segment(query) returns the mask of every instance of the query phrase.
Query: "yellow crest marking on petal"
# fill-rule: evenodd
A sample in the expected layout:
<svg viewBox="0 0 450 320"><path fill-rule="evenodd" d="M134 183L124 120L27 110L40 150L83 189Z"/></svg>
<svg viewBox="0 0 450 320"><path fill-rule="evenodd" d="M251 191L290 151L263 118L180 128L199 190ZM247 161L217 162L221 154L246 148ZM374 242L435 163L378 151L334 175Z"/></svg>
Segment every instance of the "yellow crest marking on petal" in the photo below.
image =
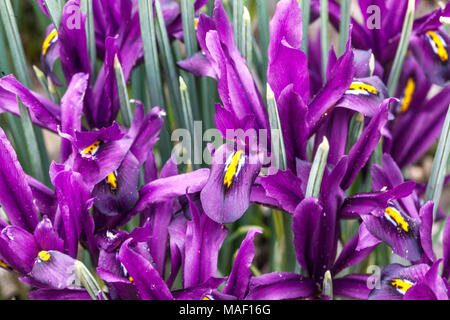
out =
<svg viewBox="0 0 450 320"><path fill-rule="evenodd" d="M392 207L387 207L385 210L385 217L392 222L392 220L394 221L396 225L401 227L405 232L408 232L409 228L409 224L408 223L405 219L398 211L398 210Z"/></svg>
<svg viewBox="0 0 450 320"><path fill-rule="evenodd" d="M228 188L230 187L233 180L233 179L237 173L239 163L240 163L241 158L244 153L243 151L237 151L233 156L231 160L228 165L227 165L225 170L226 172L224 178L224 183L227 187Z"/></svg>
<svg viewBox="0 0 450 320"><path fill-rule="evenodd" d="M47 52L49 48L53 42L54 40L58 35L58 33L56 29L55 29L47 36L43 43L42 48L42 55L46 55Z"/></svg>
<svg viewBox="0 0 450 320"><path fill-rule="evenodd" d="M95 155L95 154L98 150L100 146L101 142L102 141L97 141L91 145L83 150L82 153L85 154Z"/></svg>
<svg viewBox="0 0 450 320"><path fill-rule="evenodd" d="M362 82L352 82L352 83L349 88L349 90L359 91L364 92L375 94L379 93L375 87Z"/></svg>
<svg viewBox="0 0 450 320"><path fill-rule="evenodd" d="M414 92L415 92L416 84L413 78L411 77L410 77L407 82L404 92L401 108L401 112L405 112L408 110L411 103Z"/></svg>
<svg viewBox="0 0 450 320"><path fill-rule="evenodd" d="M194 24L195 30L197 30L199 22L199 18L195 18L194 20Z"/></svg>
<svg viewBox="0 0 450 320"><path fill-rule="evenodd" d="M448 61L448 53L446 47L446 43L443 42L443 40L436 32L432 31L427 31L426 34L434 45L433 50L434 48L435 52L439 57L442 62L444 62Z"/></svg>
<svg viewBox="0 0 450 320"><path fill-rule="evenodd" d="M393 279L391 282L391 284L397 291L403 295L414 285L414 283L406 279Z"/></svg>
<svg viewBox="0 0 450 320"><path fill-rule="evenodd" d="M50 253L47 251L43 251L45 250L41 251L38 254L39 259L45 262L49 260L51 257Z"/></svg>
<svg viewBox="0 0 450 320"><path fill-rule="evenodd" d="M118 174L117 171L115 171L113 172L107 176L106 181L109 185L111 189L112 190L116 190L118 185L117 182L117 178Z"/></svg>

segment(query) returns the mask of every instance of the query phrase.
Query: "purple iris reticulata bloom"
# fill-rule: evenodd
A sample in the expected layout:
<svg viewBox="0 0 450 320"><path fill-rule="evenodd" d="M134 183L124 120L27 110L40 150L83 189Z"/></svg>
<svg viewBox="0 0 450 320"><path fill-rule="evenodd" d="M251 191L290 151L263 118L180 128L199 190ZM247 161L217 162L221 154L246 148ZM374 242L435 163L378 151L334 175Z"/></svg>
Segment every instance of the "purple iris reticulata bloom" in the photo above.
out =
<svg viewBox="0 0 450 320"><path fill-rule="evenodd" d="M170 130L178 125L171 116L176 106L146 106L140 100L130 99L132 117L120 117L122 97L114 63L120 61L126 86L135 68L144 61L138 0L92 0L97 69L91 62L87 32L87 15L81 11L81 0L68 0L63 7L59 30L48 25L41 49L41 62L49 87L56 86L61 97L45 97L21 84L12 74L0 79L0 112L24 116L18 97L29 113L32 122L60 138L59 158L50 164L49 187L24 172L14 149L20 141L8 140L9 129L0 130L0 267L14 274L23 283L33 288L27 295L32 299L193 300L328 300L333 299L448 300L450 285L450 221L445 222L445 203L433 203L425 193L429 182L411 180L405 168L421 159L440 136L450 101L449 72L449 37L444 28L442 16L450 16L450 4L414 20L411 38L395 94L386 87L402 32L408 1L360 0L356 2L366 23L370 18L368 9L375 4L381 11L381 28L373 29L351 17L347 40L339 56L333 45L323 58L321 32L308 38L308 55L302 49L303 33L301 3L297 0L278 0L265 36L268 41L267 61L251 61L260 54L256 49L251 60L239 50L240 34L227 15L230 8L239 22L234 3L214 0L211 16L197 12L209 2L205 0L187 1L159 0L169 40L176 46L184 41L186 3L191 6L188 18L194 18L199 52L176 64L196 77L208 77L215 80L192 90L197 93L215 82L219 101L208 106L214 109L215 128L227 142L218 146L207 145L212 162L208 168L195 169L179 164L175 153L162 162L157 149L165 119ZM338 28L341 16L339 1L329 0L330 23ZM320 0L311 0L311 22L320 17ZM296 262L295 268L281 266L278 257ZM282 167L269 161L275 156L284 155ZM45 15L51 16L44 1L37 0ZM275 114L282 140L273 132ZM438 240L435 223L442 225L442 234ZM173 75L162 75L164 88ZM152 48L162 57L168 53L159 48ZM157 18L156 32L165 31ZM55 74L60 59L62 78ZM276 142L283 142L282 152L276 149ZM268 83L259 83L262 72ZM271 257L261 264L258 257ZM160 48L162 43L160 33L156 35ZM262 86L266 86L267 96L264 100ZM370 275L370 266L380 271ZM86 271L96 275L86 280ZM436 249L436 240L443 244Z"/></svg>

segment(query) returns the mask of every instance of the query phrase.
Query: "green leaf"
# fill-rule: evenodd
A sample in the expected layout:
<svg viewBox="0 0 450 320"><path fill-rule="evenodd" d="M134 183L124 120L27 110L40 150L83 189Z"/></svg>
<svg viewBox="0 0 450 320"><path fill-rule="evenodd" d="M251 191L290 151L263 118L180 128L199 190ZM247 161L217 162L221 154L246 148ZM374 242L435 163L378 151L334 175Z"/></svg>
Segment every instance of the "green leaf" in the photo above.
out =
<svg viewBox="0 0 450 320"><path fill-rule="evenodd" d="M161 50L161 59L167 85L169 90L171 105L174 112L176 124L182 123L181 98L179 88L179 76L177 72L177 68L172 51L164 19L159 0L155 0L156 22L156 30L158 43Z"/></svg>
<svg viewBox="0 0 450 320"><path fill-rule="evenodd" d="M259 70L259 74L261 75L261 79L263 83L267 83L267 77L268 55L268 48L270 40L269 19L268 14L267 1L256 1L257 11L257 18L259 33L259 45L261 49L261 53L263 61L262 70Z"/></svg>
<svg viewBox="0 0 450 320"><path fill-rule="evenodd" d="M328 23L329 19L328 14L328 0L320 0L320 16L321 48L322 70L322 79L324 84L326 81L326 77L327 63L329 51L329 40Z"/></svg>
<svg viewBox="0 0 450 320"><path fill-rule="evenodd" d="M242 24L243 29L242 33L243 37L242 41L243 51L243 56L246 60L248 65L250 69L251 68L252 62L252 50L253 40L251 28L251 19L250 14L247 8L244 5L243 10L243 26Z"/></svg>
<svg viewBox="0 0 450 320"><path fill-rule="evenodd" d="M62 18L62 14L64 3L60 0L44 0L45 4L53 24L58 31L59 29L60 23Z"/></svg>
<svg viewBox="0 0 450 320"><path fill-rule="evenodd" d="M164 106L164 99L158 54L156 38L156 33L152 0L138 0L140 23L142 41L143 41L145 65L147 79L150 98L150 106Z"/></svg>
<svg viewBox="0 0 450 320"><path fill-rule="evenodd" d="M322 143L318 147L310 172L307 185L307 189L305 194L305 198L312 197L318 198L322 181L323 176L326 166L328 156L329 148L329 144L327 138L324 136Z"/></svg>
<svg viewBox="0 0 450 320"><path fill-rule="evenodd" d="M237 47L239 51L243 54L244 48L244 42L243 44L244 39L243 30L244 30L243 25L243 12L244 0L233 0L232 2L233 22L233 26L234 36Z"/></svg>
<svg viewBox="0 0 450 320"><path fill-rule="evenodd" d="M408 5L403 26L399 44L396 53L392 67L387 84L388 89L390 96L395 96L396 91L398 84L404 61L407 51L409 45L410 37L412 30L414 21L415 9L415 0L409 0Z"/></svg>
<svg viewBox="0 0 450 320"><path fill-rule="evenodd" d="M77 278L81 283L87 291L93 300L98 300L98 296L100 295L102 300L109 300L101 289L100 286L92 274L82 262L76 259L75 264L75 273Z"/></svg>
<svg viewBox="0 0 450 320"><path fill-rule="evenodd" d="M122 116L123 122L126 127L130 127L133 116L132 114L130 102L123 72L119 59L118 59L117 54L114 59L114 67L115 75L117 86L121 112Z"/></svg>
<svg viewBox="0 0 450 320"><path fill-rule="evenodd" d="M11 4L10 0L2 0L0 3L0 13L4 28L5 32L9 45L13 59L13 64L15 69L17 73L18 80L27 87L30 88L31 86L31 80L29 75L26 61L19 31L17 25L15 17Z"/></svg>
<svg viewBox="0 0 450 320"><path fill-rule="evenodd" d="M86 15L86 36L90 61L92 69L92 73L95 74L96 68L95 69L96 63L96 51L95 32L94 19L93 4L92 0L81 0L81 6L82 10ZM91 82L94 83L94 78L95 77L91 76Z"/></svg>
<svg viewBox="0 0 450 320"><path fill-rule="evenodd" d="M272 140L272 151L275 155L276 160L275 162L275 166L282 170L286 170L287 168L286 155L284 142L280 120L278 112L278 109L274 94L268 83L267 86L267 101L269 118Z"/></svg>
<svg viewBox="0 0 450 320"><path fill-rule="evenodd" d="M183 32L183 38L185 47L186 57L190 57L194 55L198 50L196 34L195 20L194 1L192 0L181 0L180 3L182 20ZM197 96L197 84L196 79L192 73L183 72L184 77L187 79L188 87L190 94L190 101L192 106L193 116L195 120L200 120L200 115L199 104ZM179 49L176 42L174 42L176 61L181 60L181 55L177 58L177 52Z"/></svg>
<svg viewBox="0 0 450 320"><path fill-rule="evenodd" d="M430 200L434 202L434 208L433 212L436 213L440 200L442 194L443 186L444 179L447 171L450 152L450 104L449 107L441 134L438 145L433 163L431 175L427 185L425 196L425 202Z"/></svg>
<svg viewBox="0 0 450 320"><path fill-rule="evenodd" d="M17 103L19 107L21 117L20 117L23 129L24 129L24 140L26 147L31 166L31 175L40 181L44 181L44 168L40 156L35 156L40 154L40 152L34 128L27 107L22 104L18 96L17 97Z"/></svg>
<svg viewBox="0 0 450 320"><path fill-rule="evenodd" d="M308 52L308 35L309 31L310 13L310 0L300 0L299 3L301 9L302 15L302 42L300 50L301 49L306 55Z"/></svg>
<svg viewBox="0 0 450 320"><path fill-rule="evenodd" d="M341 56L345 51L346 45L348 41L349 35L350 13L350 6L351 8L350 0L341 0L340 4L340 8L341 16L339 28L339 55Z"/></svg>

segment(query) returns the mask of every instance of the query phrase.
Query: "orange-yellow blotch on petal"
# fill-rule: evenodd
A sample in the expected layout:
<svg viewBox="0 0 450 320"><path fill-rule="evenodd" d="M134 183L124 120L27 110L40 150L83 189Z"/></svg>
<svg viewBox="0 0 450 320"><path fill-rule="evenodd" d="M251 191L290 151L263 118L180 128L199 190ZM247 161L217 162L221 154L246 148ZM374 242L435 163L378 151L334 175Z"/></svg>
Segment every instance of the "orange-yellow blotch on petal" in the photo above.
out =
<svg viewBox="0 0 450 320"><path fill-rule="evenodd" d="M448 52L447 50L448 46L444 39L434 31L429 31L425 33L431 45L433 50L438 56L442 62L447 62L449 57L448 56Z"/></svg>
<svg viewBox="0 0 450 320"><path fill-rule="evenodd" d="M56 29L53 30L53 31L49 33L49 34L44 41L42 47L42 55L46 55L47 52L51 45L57 41L58 37L58 33Z"/></svg>
<svg viewBox="0 0 450 320"><path fill-rule="evenodd" d="M408 110L411 103L414 92L415 92L416 84L414 80L414 78L410 77L407 82L404 92L401 107L401 112L405 112Z"/></svg>
<svg viewBox="0 0 450 320"><path fill-rule="evenodd" d="M385 209L385 218L392 223L396 227L400 226L400 228L406 232L410 231L409 230L409 225L408 223L398 210L393 207L390 206Z"/></svg>
<svg viewBox="0 0 450 320"><path fill-rule="evenodd" d="M243 160L245 160L244 152L240 150L236 152L235 151L234 155L227 160L225 168L224 185L228 188L230 187L232 183L234 178L238 175L243 164Z"/></svg>
<svg viewBox="0 0 450 320"><path fill-rule="evenodd" d="M199 18L196 17L194 20L194 24L195 30L197 30L199 22Z"/></svg>
<svg viewBox="0 0 450 320"><path fill-rule="evenodd" d="M50 253L47 251L43 251L45 250L38 252L38 258L42 261L47 262L51 257Z"/></svg>
<svg viewBox="0 0 450 320"><path fill-rule="evenodd" d="M96 141L91 145L83 150L82 153L84 154L88 154L93 156L97 153L100 146L101 145L101 141Z"/></svg>
<svg viewBox="0 0 450 320"><path fill-rule="evenodd" d="M106 183L109 185L111 190L113 191L117 189L118 183L117 181L118 173L116 169L115 171L108 175L106 179Z"/></svg>
<svg viewBox="0 0 450 320"><path fill-rule="evenodd" d="M356 81L352 82L349 88L346 92L348 94L374 94L374 95L378 94L378 93L377 89L373 86L359 81Z"/></svg>
<svg viewBox="0 0 450 320"><path fill-rule="evenodd" d="M391 284L397 291L398 292L403 295L414 285L414 283L406 279L393 279L391 282Z"/></svg>

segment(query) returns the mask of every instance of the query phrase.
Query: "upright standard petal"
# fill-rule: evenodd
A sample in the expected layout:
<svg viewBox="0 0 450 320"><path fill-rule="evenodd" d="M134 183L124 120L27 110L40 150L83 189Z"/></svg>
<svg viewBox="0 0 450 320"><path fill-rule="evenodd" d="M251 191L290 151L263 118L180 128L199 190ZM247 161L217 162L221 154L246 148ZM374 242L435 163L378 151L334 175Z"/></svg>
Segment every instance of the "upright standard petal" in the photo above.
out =
<svg viewBox="0 0 450 320"><path fill-rule="evenodd" d="M89 74L78 73L73 76L65 93L61 100L61 125L60 132L74 136L76 131L81 131L82 127L82 116L84 105L84 99L86 90L88 86ZM72 143L66 139L62 138L61 145L61 155L60 160L63 164L72 152Z"/></svg>
<svg viewBox="0 0 450 320"><path fill-rule="evenodd" d="M296 93L300 95L306 105L309 101L309 77L307 57L300 49L302 37L302 17L298 1L292 0L284 0L277 3L276 11L270 23L270 42L268 50L269 59L268 70L268 81L275 94L276 100L287 85L292 84Z"/></svg>

